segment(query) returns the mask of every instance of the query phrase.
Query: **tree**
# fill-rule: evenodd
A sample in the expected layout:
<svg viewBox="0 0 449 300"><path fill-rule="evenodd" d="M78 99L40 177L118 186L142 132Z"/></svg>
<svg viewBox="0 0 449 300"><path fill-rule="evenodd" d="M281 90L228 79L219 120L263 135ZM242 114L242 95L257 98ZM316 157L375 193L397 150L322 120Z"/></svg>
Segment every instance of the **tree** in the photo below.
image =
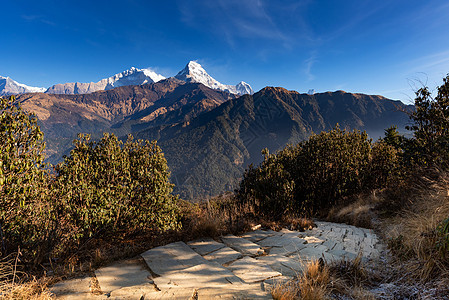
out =
<svg viewBox="0 0 449 300"><path fill-rule="evenodd" d="M385 129L385 136L382 140L388 145L393 147L398 150L403 148L404 138L404 136L399 133L397 129L397 126L393 125L395 126L390 126L389 128Z"/></svg>
<svg viewBox="0 0 449 300"><path fill-rule="evenodd" d="M443 78L443 84L438 89L437 96L433 98L428 88L424 87L420 89L416 92L415 105L415 110L410 116L413 124L406 128L414 131L414 145L408 150L413 152L415 157L416 162L422 166L438 165L447 169L449 161L449 79L449 73L446 78Z"/></svg>

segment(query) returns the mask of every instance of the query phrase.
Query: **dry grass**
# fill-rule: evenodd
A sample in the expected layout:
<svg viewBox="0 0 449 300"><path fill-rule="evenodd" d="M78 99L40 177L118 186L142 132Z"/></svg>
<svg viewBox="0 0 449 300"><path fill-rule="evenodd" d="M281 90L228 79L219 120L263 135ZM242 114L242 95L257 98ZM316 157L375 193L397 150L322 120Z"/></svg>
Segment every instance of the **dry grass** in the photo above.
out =
<svg viewBox="0 0 449 300"><path fill-rule="evenodd" d="M44 276L38 279L34 277L30 278L17 270L21 267L18 264L18 254L14 257L9 257L0 261L0 299L10 300L15 299L34 299L39 300L52 299L50 293L47 288L51 281L51 279Z"/></svg>
<svg viewBox="0 0 449 300"><path fill-rule="evenodd" d="M184 201L182 208L183 220L183 233L184 241L206 236L213 238L230 233L239 233L249 230L256 222L252 208L247 205L241 205L235 201L232 194L227 194L202 202L193 204Z"/></svg>
<svg viewBox="0 0 449 300"><path fill-rule="evenodd" d="M316 300L327 299L331 291L329 285L331 281L329 270L322 261L314 260L304 265L305 267L304 272L295 279L286 283L275 286L272 290L271 293L274 299L279 300L299 299L310 300Z"/></svg>
<svg viewBox="0 0 449 300"><path fill-rule="evenodd" d="M409 207L399 216L386 222L386 229L387 236L390 240L390 247L397 256L408 259L403 263L406 268L411 278L418 279L424 281L447 278L449 275L449 248L442 248L437 246L440 242L449 246L449 241L444 242L443 237L438 232L437 227L445 220L449 217L449 178L448 174L441 174L438 180L424 178L422 187L420 185L420 192L415 194L411 200L413 204Z"/></svg>
<svg viewBox="0 0 449 300"><path fill-rule="evenodd" d="M368 271L362 264L362 257L360 254L353 260L343 260L331 262L330 264L325 264L323 260L314 260L304 264L304 272L300 274L295 279L282 284L276 285L271 292L274 299L283 300L299 299L308 300L313 300L332 299L337 295L344 299L376 299L368 288L373 284L373 280L379 280L379 276L372 271Z"/></svg>
<svg viewBox="0 0 449 300"><path fill-rule="evenodd" d="M41 278L38 280L34 278L30 281L17 283L5 282L0 283L0 299L10 300L17 299L33 299L40 300L53 299L50 293L47 288L49 280L45 278Z"/></svg>
<svg viewBox="0 0 449 300"><path fill-rule="evenodd" d="M248 204L238 203L235 199L233 194L229 193L211 199L205 202L194 203L182 202L182 211L184 216L183 225L184 239L190 240L195 238L207 236L212 238L231 233L236 234L248 231L254 226L260 224L261 227L278 231L283 228L288 228L291 230L303 231L316 226L311 219L295 216L285 215L280 221L274 221L267 219L263 219L255 213L255 209Z"/></svg>
<svg viewBox="0 0 449 300"><path fill-rule="evenodd" d="M355 199L351 199L351 201L346 201L346 203L331 208L326 216L326 220L331 222L344 223L360 227L371 229L375 227L376 214L375 210L377 206L383 201L383 198L379 197L377 191L374 191L369 194L365 194L357 195Z"/></svg>

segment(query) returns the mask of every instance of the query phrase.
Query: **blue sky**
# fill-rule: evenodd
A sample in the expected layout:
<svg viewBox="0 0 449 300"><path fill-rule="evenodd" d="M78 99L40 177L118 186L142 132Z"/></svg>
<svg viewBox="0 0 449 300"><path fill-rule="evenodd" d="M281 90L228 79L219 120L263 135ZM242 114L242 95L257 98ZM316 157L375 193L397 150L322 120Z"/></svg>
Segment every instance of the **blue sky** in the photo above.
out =
<svg viewBox="0 0 449 300"><path fill-rule="evenodd" d="M301 92L314 89L318 92L339 90L382 95L407 102L413 98L413 91L423 83L433 88L442 83L442 79L449 71L449 1L383 1L337 0L321 1L244 0L116 1L19 1L2 1L2 29L0 53L0 75L7 76L27 85L47 87L56 83L97 81L134 66L140 68L150 67L165 76L173 76L190 60L198 60L211 76L226 84L235 84L242 80L251 84L256 91L266 86L280 86Z"/></svg>

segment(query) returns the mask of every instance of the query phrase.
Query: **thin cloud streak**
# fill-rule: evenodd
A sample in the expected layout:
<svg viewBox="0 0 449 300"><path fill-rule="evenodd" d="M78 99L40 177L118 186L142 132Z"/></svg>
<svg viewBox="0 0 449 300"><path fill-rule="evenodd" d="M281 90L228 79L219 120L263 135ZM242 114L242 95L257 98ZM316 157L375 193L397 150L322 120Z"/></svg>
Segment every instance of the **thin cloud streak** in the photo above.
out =
<svg viewBox="0 0 449 300"><path fill-rule="evenodd" d="M305 61L305 68L304 72L307 77L307 81L309 82L314 80L316 75L312 74L312 68L313 66L317 61L316 53L314 53L306 60Z"/></svg>
<svg viewBox="0 0 449 300"><path fill-rule="evenodd" d="M20 17L26 21L30 22L34 22L35 21L40 22L44 24L52 26L56 26L57 24L51 21L47 20L44 16L40 15L23 15Z"/></svg>

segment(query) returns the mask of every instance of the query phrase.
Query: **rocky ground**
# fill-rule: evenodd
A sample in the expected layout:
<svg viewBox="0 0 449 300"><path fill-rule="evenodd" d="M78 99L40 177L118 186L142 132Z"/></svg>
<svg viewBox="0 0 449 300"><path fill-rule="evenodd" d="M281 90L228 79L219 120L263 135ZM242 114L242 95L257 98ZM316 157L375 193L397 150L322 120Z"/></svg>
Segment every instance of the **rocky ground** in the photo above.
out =
<svg viewBox="0 0 449 300"><path fill-rule="evenodd" d="M49 289L59 299L237 299L272 299L270 289L275 285L288 280L301 272L308 261L321 258L329 262L345 258L354 259L360 251L365 262L378 260L384 248L374 231L349 225L325 222L316 222L317 227L303 232L286 229L278 231L256 229L241 236L228 235L216 240L205 238L186 243L178 242L151 249L143 253L137 258L118 262L96 270L92 276L61 281Z"/></svg>

